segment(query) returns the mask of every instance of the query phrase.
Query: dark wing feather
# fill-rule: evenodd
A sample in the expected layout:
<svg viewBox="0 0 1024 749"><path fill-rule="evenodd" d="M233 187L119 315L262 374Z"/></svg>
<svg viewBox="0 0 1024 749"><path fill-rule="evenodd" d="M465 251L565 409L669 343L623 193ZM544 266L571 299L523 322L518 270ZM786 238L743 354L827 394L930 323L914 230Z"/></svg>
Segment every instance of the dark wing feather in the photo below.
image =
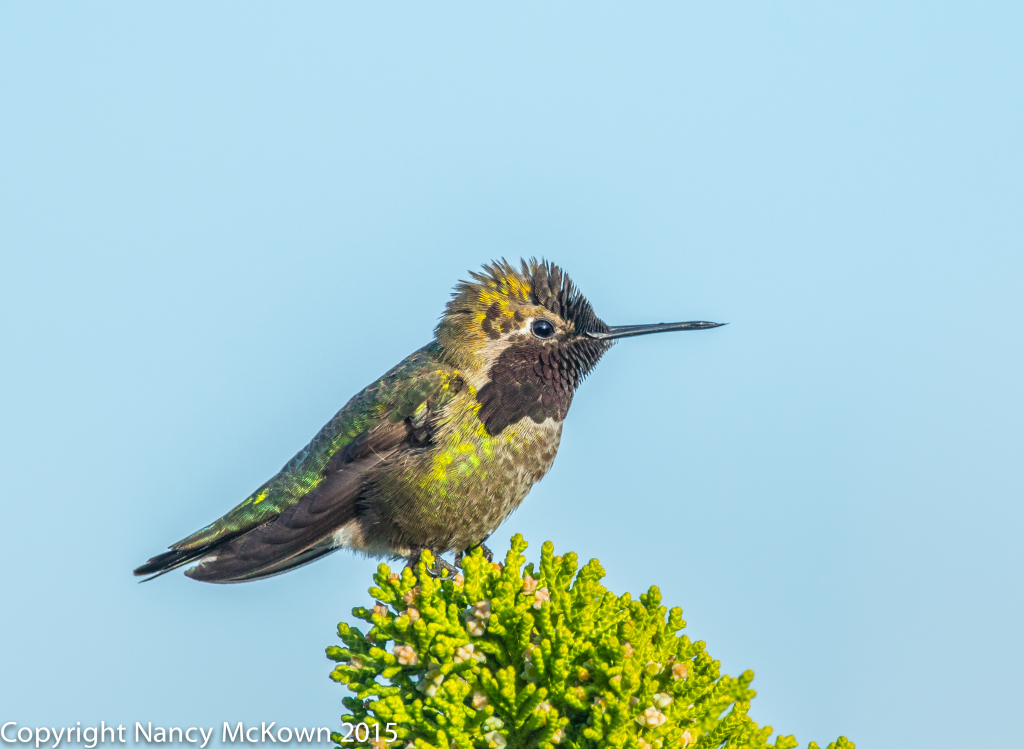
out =
<svg viewBox="0 0 1024 749"><path fill-rule="evenodd" d="M339 549L329 540L310 548L280 563L236 578L213 581L223 583L249 582L263 579L287 572L310 563Z"/></svg>
<svg viewBox="0 0 1024 749"><path fill-rule="evenodd" d="M156 576L199 559L208 558L189 574L197 579L226 582L260 577L297 566L300 558L311 561L312 551L357 512L358 500L370 471L396 450L421 445L429 436L423 428L463 387L457 372L442 361L436 342L416 352L354 397L280 472L222 518L173 545L169 551L155 557L135 570L135 574Z"/></svg>
<svg viewBox="0 0 1024 749"><path fill-rule="evenodd" d="M412 427L407 421L396 424L385 422L355 439L326 463L322 481L297 502L263 524L199 548L174 549L157 556L135 570L135 575L151 575L147 581L201 558L209 557L186 573L190 578L209 582L231 582L257 579L297 567L330 551L333 547L313 556L308 553L338 528L355 517L358 500L370 471L393 453L404 442L417 439ZM303 561L292 559L302 555Z"/></svg>
<svg viewBox="0 0 1024 749"><path fill-rule="evenodd" d="M409 435L405 423L395 425L387 424L373 431L372 437L362 441L362 455L355 460L345 463L297 503L272 520L215 548L208 559L186 572L188 577L207 582L234 582L266 576L303 563L297 560L292 564L288 562L328 540L332 533L356 516L359 498L373 469L393 454Z"/></svg>

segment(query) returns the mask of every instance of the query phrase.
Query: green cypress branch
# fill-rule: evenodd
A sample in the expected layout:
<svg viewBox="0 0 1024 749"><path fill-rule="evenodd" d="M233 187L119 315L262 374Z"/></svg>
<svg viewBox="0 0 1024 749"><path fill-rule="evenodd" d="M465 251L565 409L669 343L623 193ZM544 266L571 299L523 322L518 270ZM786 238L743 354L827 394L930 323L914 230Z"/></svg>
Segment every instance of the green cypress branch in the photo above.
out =
<svg viewBox="0 0 1024 749"><path fill-rule="evenodd" d="M426 570L434 561L426 551L415 571L406 568L399 574L380 564L369 592L376 601L372 609L356 607L352 614L371 625L367 633L343 623L337 628L344 647L327 647L327 657L338 662L330 676L356 696L343 698L345 724L376 726L362 746L371 748L438 749L705 749L727 746L731 749L792 749L798 745L793 736L779 736L770 744L771 726L761 727L749 717L753 671L735 677L720 674L720 663L706 654L705 643L678 634L685 626L681 609L662 606L660 590L653 586L635 602L628 593L617 597L600 584L605 572L596 559L579 568L575 553L555 556L551 542L543 544L539 571L525 564L526 541L516 534L503 564L489 564L478 550L463 558L464 573L447 580L433 579ZM841 736L826 749L854 749L854 744ZM386 743L388 723L398 733L397 743Z"/></svg>

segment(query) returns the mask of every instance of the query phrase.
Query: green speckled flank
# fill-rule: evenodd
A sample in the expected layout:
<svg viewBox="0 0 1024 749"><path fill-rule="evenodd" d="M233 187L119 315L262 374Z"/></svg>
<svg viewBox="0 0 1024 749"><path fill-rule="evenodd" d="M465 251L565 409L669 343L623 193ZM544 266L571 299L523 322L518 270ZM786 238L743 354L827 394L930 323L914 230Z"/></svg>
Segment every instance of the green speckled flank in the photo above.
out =
<svg viewBox="0 0 1024 749"><path fill-rule="evenodd" d="M442 551L456 551L471 547L487 536L522 502L532 485L543 476L553 462L560 437L560 424L537 425L529 420L496 436L490 436L476 415L480 407L473 388L466 386L442 413L435 447L385 468L372 498L374 515L398 531L392 539L397 546L407 538L418 537L426 548Z"/></svg>

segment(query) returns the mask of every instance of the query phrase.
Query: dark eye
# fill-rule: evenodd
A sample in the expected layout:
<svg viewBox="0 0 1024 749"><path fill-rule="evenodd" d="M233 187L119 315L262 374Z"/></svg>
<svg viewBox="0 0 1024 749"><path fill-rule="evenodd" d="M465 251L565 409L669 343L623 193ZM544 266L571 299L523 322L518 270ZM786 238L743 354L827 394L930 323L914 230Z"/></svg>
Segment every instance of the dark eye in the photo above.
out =
<svg viewBox="0 0 1024 749"><path fill-rule="evenodd" d="M538 338L545 339L552 337L555 332L554 326L548 321L543 319L540 319L533 322L531 326L532 333Z"/></svg>

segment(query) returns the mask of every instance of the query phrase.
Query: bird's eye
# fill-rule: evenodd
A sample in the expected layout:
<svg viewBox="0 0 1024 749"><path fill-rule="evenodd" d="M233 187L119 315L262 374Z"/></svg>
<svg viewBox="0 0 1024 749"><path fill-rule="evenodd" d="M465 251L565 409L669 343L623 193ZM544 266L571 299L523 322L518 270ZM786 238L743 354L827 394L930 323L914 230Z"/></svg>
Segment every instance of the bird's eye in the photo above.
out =
<svg viewBox="0 0 1024 749"><path fill-rule="evenodd" d="M533 322L531 326L531 332L538 338L545 339L552 337L556 331L554 327L548 320L540 319Z"/></svg>

